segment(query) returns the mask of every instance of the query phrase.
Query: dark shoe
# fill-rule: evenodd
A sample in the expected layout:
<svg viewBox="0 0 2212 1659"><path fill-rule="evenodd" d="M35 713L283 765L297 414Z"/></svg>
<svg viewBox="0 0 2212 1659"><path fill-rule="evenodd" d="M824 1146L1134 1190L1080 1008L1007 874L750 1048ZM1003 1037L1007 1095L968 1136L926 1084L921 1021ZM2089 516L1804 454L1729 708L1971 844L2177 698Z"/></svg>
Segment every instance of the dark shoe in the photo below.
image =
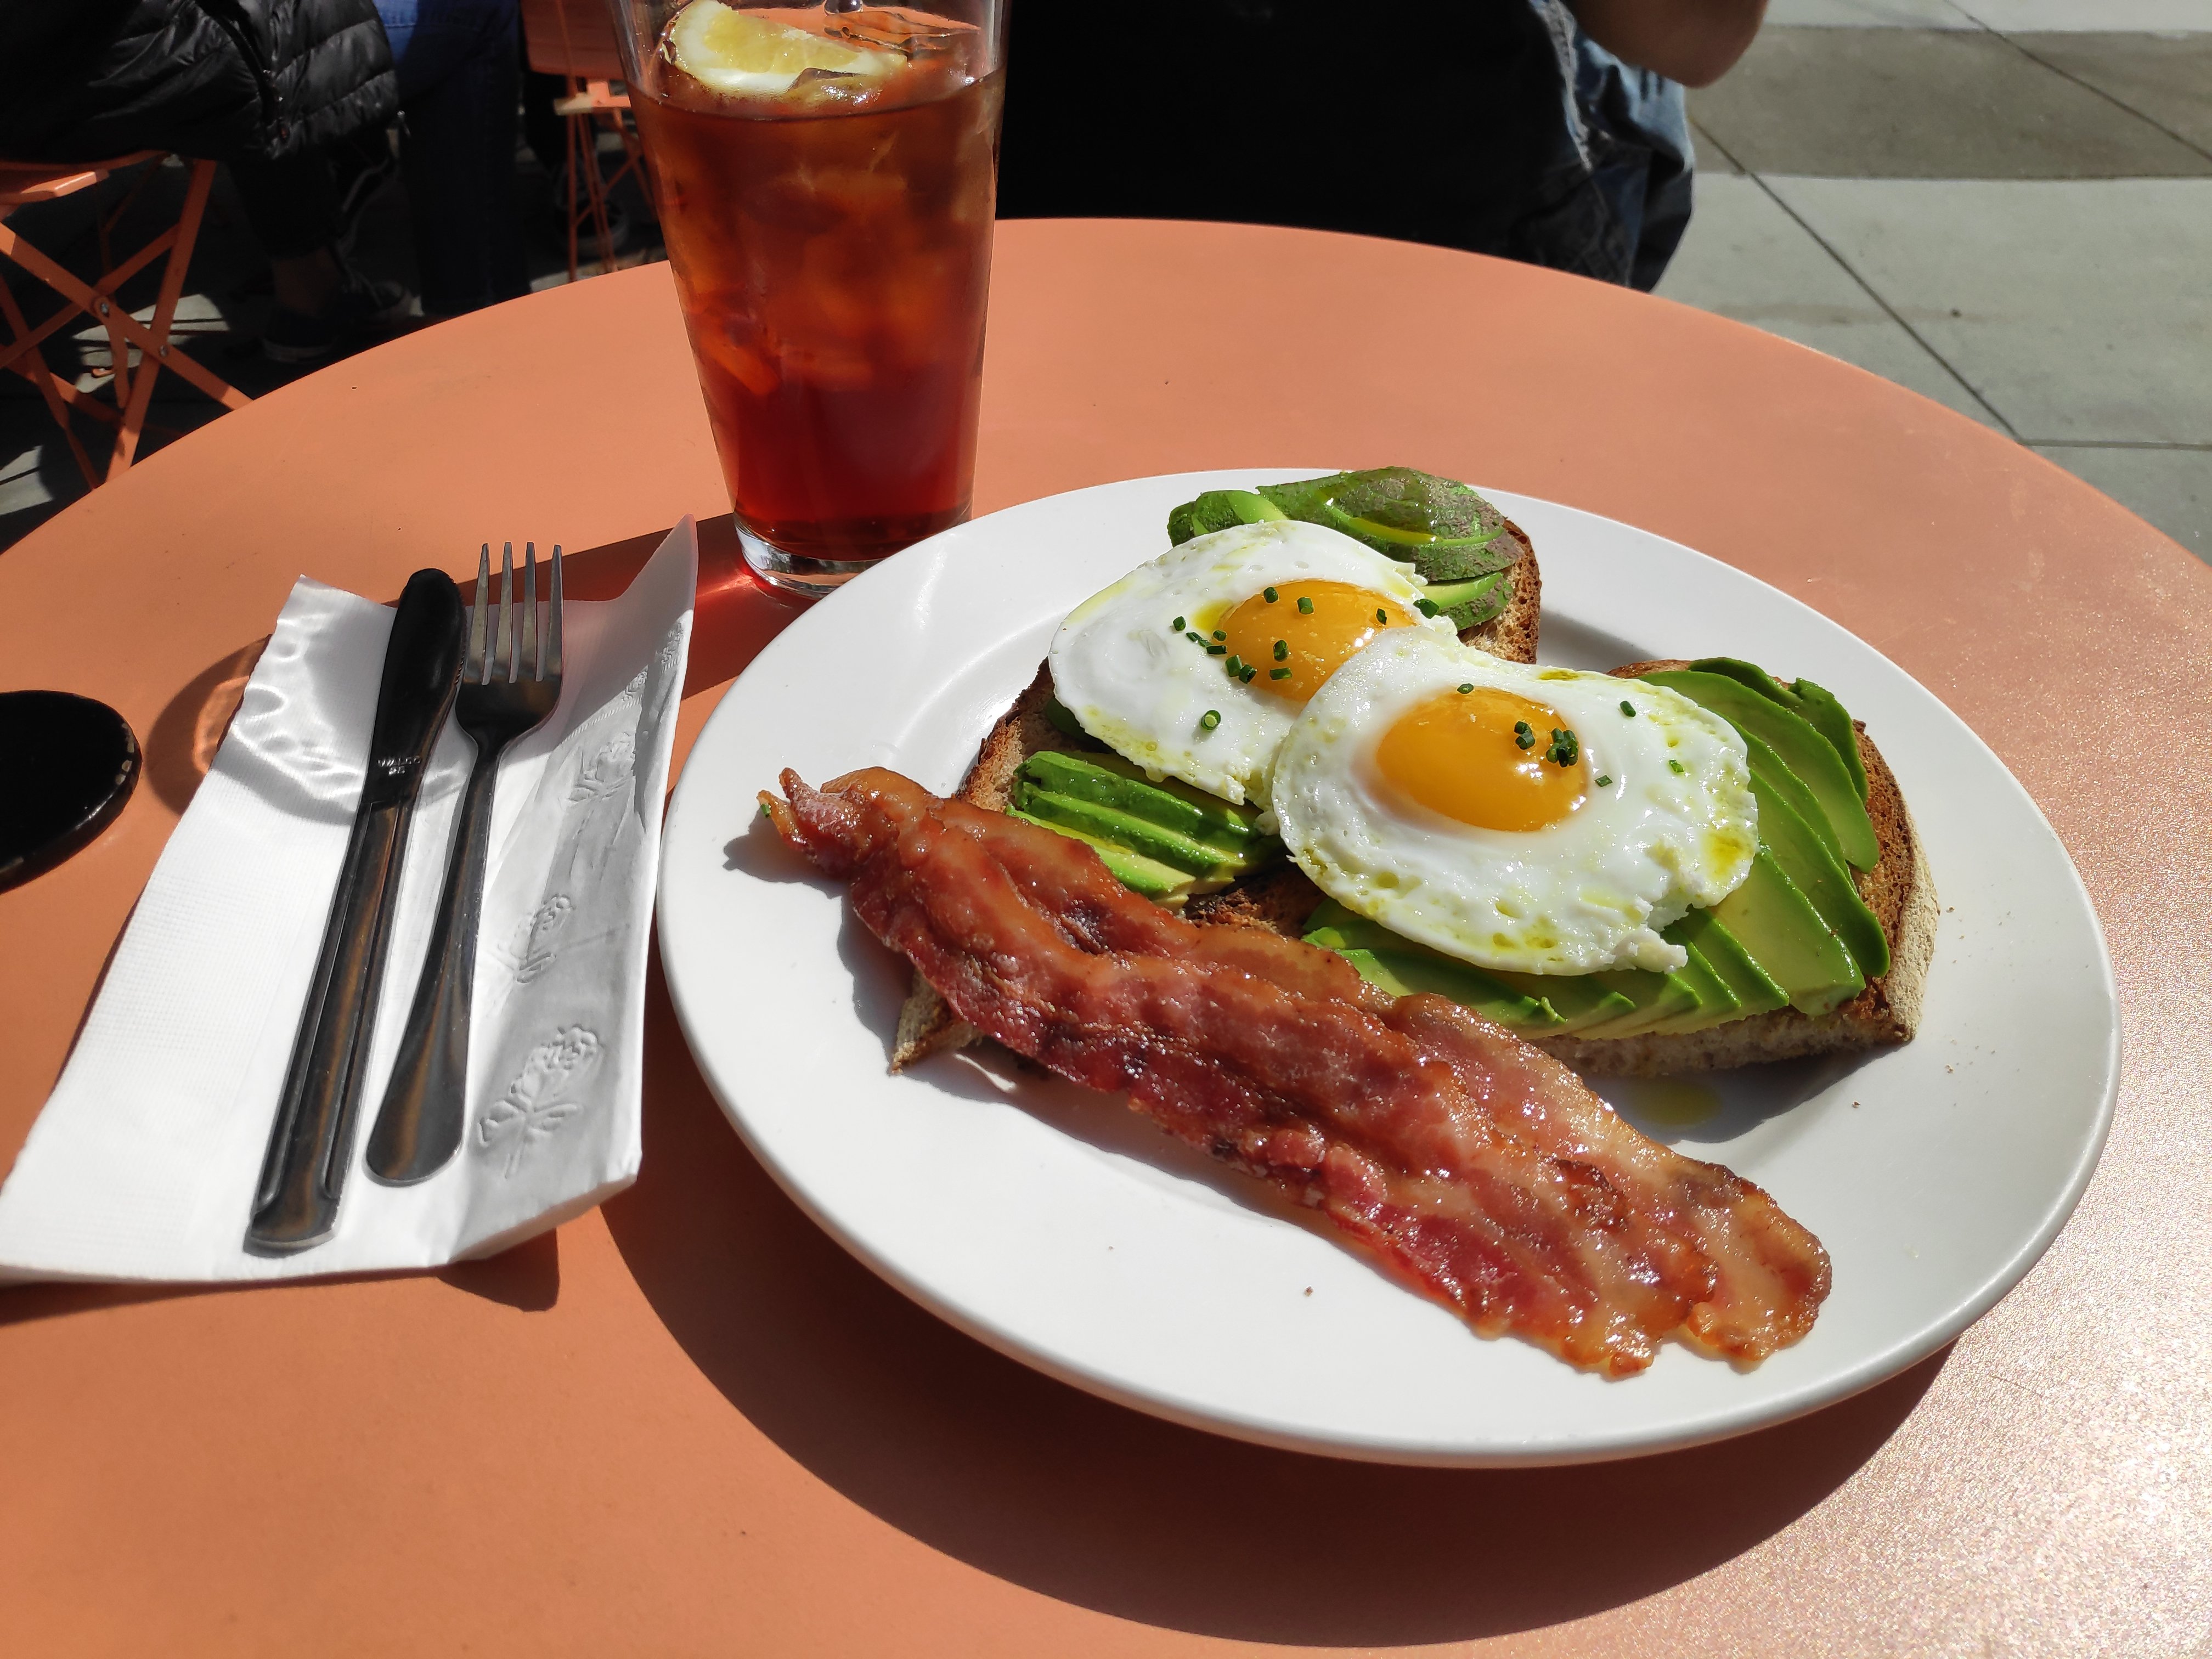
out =
<svg viewBox="0 0 2212 1659"><path fill-rule="evenodd" d="M262 337L264 352L270 359L284 363L307 363L357 348L390 333L420 312L416 296L397 281L375 281L349 270L344 285L322 314L313 317L281 307L276 308Z"/></svg>

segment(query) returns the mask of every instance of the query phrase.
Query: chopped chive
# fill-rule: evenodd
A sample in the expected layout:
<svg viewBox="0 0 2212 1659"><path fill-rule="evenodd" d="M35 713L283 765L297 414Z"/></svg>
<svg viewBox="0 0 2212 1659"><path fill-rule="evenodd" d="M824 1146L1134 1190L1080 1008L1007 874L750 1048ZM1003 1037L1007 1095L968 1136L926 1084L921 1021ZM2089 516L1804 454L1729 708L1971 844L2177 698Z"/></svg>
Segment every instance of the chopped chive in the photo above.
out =
<svg viewBox="0 0 2212 1659"><path fill-rule="evenodd" d="M1183 617L1178 616L1173 621L1170 625L1171 631L1181 632L1186 631L1187 624L1187 619Z"/></svg>
<svg viewBox="0 0 2212 1659"><path fill-rule="evenodd" d="M1216 644L1208 644L1204 647L1209 655L1220 656L1226 653L1226 646Z"/></svg>
<svg viewBox="0 0 2212 1659"><path fill-rule="evenodd" d="M1216 629L1212 633L1212 638L1217 641L1225 641L1227 636L1224 630Z"/></svg>
<svg viewBox="0 0 2212 1659"><path fill-rule="evenodd" d="M1668 763L1670 771L1677 775L1682 775L1686 774L1686 769L1679 760L1670 758Z"/></svg>
<svg viewBox="0 0 2212 1659"><path fill-rule="evenodd" d="M1464 695L1471 693L1474 687L1473 683L1462 683L1456 689L1460 694Z"/></svg>
<svg viewBox="0 0 2212 1659"><path fill-rule="evenodd" d="M1269 586L1263 589L1263 597L1266 602L1271 604L1277 602L1279 597L1278 590L1273 586Z"/></svg>
<svg viewBox="0 0 2212 1659"><path fill-rule="evenodd" d="M1202 729L1210 731L1218 727L1222 717L1218 710L1208 710L1202 715L1199 724Z"/></svg>
<svg viewBox="0 0 2212 1659"><path fill-rule="evenodd" d="M1524 720L1516 722L1514 729L1517 746L1524 750L1534 747L1535 740L1534 734L1528 723Z"/></svg>
<svg viewBox="0 0 2212 1659"><path fill-rule="evenodd" d="M758 804L758 815L763 818L770 818L772 815L766 801L763 801Z"/></svg>
<svg viewBox="0 0 2212 1659"><path fill-rule="evenodd" d="M1274 642L1273 653L1275 660L1279 662L1286 660L1289 653L1286 641L1279 639Z"/></svg>
<svg viewBox="0 0 2212 1659"><path fill-rule="evenodd" d="M1579 743L1577 735L1571 729L1552 728L1552 740L1544 757L1564 768L1574 765L1579 758Z"/></svg>
<svg viewBox="0 0 2212 1659"><path fill-rule="evenodd" d="M1388 619L1388 614L1385 609L1378 607L1375 614L1376 622L1379 624L1387 624Z"/></svg>
<svg viewBox="0 0 2212 1659"><path fill-rule="evenodd" d="M1241 681L1248 684L1256 676L1257 671L1256 667L1249 665L1243 667L1238 677Z"/></svg>
<svg viewBox="0 0 2212 1659"><path fill-rule="evenodd" d="M1204 643L1200 635L1196 631L1186 631L1185 637L1192 642Z"/></svg>
<svg viewBox="0 0 2212 1659"><path fill-rule="evenodd" d="M1623 700L1619 706L1621 713L1624 716L1633 717L1636 710L1629 702Z"/></svg>
<svg viewBox="0 0 2212 1659"><path fill-rule="evenodd" d="M1601 775L1595 781L1595 786L1600 788L1609 787L1613 781L1609 775Z"/></svg>
<svg viewBox="0 0 2212 1659"><path fill-rule="evenodd" d="M1291 678L1293 671L1286 667L1278 667L1269 670L1269 677L1271 680L1280 680Z"/></svg>
<svg viewBox="0 0 2212 1659"><path fill-rule="evenodd" d="M1297 611L1302 614L1309 615L1313 614L1315 607L1312 599L1309 597L1300 596L1297 601Z"/></svg>
<svg viewBox="0 0 2212 1659"><path fill-rule="evenodd" d="M1442 613L1441 608L1433 601L1425 597L1415 600L1415 607L1419 612L1425 617L1435 617Z"/></svg>

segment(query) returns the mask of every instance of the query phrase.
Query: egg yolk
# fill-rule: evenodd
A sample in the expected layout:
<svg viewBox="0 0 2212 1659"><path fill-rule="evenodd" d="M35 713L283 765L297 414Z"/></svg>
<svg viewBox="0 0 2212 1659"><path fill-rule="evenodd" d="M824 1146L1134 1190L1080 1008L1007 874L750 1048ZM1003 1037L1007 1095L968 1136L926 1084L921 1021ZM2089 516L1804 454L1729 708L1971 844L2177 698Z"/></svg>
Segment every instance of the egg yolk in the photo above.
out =
<svg viewBox="0 0 2212 1659"><path fill-rule="evenodd" d="M1384 629L1412 625L1414 618L1395 602L1378 592L1334 581L1289 582L1255 594L1236 605L1218 624L1228 652L1260 671L1250 684L1292 703L1304 705L1337 668Z"/></svg>
<svg viewBox="0 0 2212 1659"><path fill-rule="evenodd" d="M1586 799L1584 764L1580 758L1565 767L1546 757L1555 731L1567 725L1556 710L1503 690L1479 686L1468 692L1446 691L1402 714L1384 734L1375 750L1376 768L1389 786L1424 807L1472 827L1505 831L1533 831L1564 821ZM1525 726L1533 741L1522 747L1516 725Z"/></svg>

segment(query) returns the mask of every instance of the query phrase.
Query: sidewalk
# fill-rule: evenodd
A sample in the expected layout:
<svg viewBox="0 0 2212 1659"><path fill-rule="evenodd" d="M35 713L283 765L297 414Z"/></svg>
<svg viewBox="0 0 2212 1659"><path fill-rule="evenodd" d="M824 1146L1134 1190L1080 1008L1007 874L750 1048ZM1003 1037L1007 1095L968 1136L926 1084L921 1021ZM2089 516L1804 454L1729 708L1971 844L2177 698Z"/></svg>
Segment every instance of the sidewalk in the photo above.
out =
<svg viewBox="0 0 2212 1659"><path fill-rule="evenodd" d="M2212 561L2212 0L1774 0L1760 38L1727 79L1690 99L1700 167L1695 216L1659 294L1755 325L1883 374L2030 445Z"/></svg>

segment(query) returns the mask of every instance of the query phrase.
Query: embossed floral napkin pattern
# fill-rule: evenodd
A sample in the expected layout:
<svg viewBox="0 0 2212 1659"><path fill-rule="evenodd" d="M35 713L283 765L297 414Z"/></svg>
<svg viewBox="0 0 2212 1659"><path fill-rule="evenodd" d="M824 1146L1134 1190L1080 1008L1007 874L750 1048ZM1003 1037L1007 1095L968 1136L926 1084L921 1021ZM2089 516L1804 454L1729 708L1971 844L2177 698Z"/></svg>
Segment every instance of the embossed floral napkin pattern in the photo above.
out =
<svg viewBox="0 0 2212 1659"><path fill-rule="evenodd" d="M424 954L471 744L452 726L442 735L416 817L338 1230L328 1243L286 1259L247 1255L241 1245L255 1182L360 788L391 609L302 578L291 593L222 747L142 894L70 1059L0 1193L0 1278L212 1281L430 1267L503 1248L575 1215L629 1183L639 1167L643 996L664 797L690 637L697 550L687 519L617 600L567 606L563 698L552 718L510 750L500 776L477 970L467 1127L462 1152L420 1186L389 1188L369 1179L360 1163Z"/></svg>

